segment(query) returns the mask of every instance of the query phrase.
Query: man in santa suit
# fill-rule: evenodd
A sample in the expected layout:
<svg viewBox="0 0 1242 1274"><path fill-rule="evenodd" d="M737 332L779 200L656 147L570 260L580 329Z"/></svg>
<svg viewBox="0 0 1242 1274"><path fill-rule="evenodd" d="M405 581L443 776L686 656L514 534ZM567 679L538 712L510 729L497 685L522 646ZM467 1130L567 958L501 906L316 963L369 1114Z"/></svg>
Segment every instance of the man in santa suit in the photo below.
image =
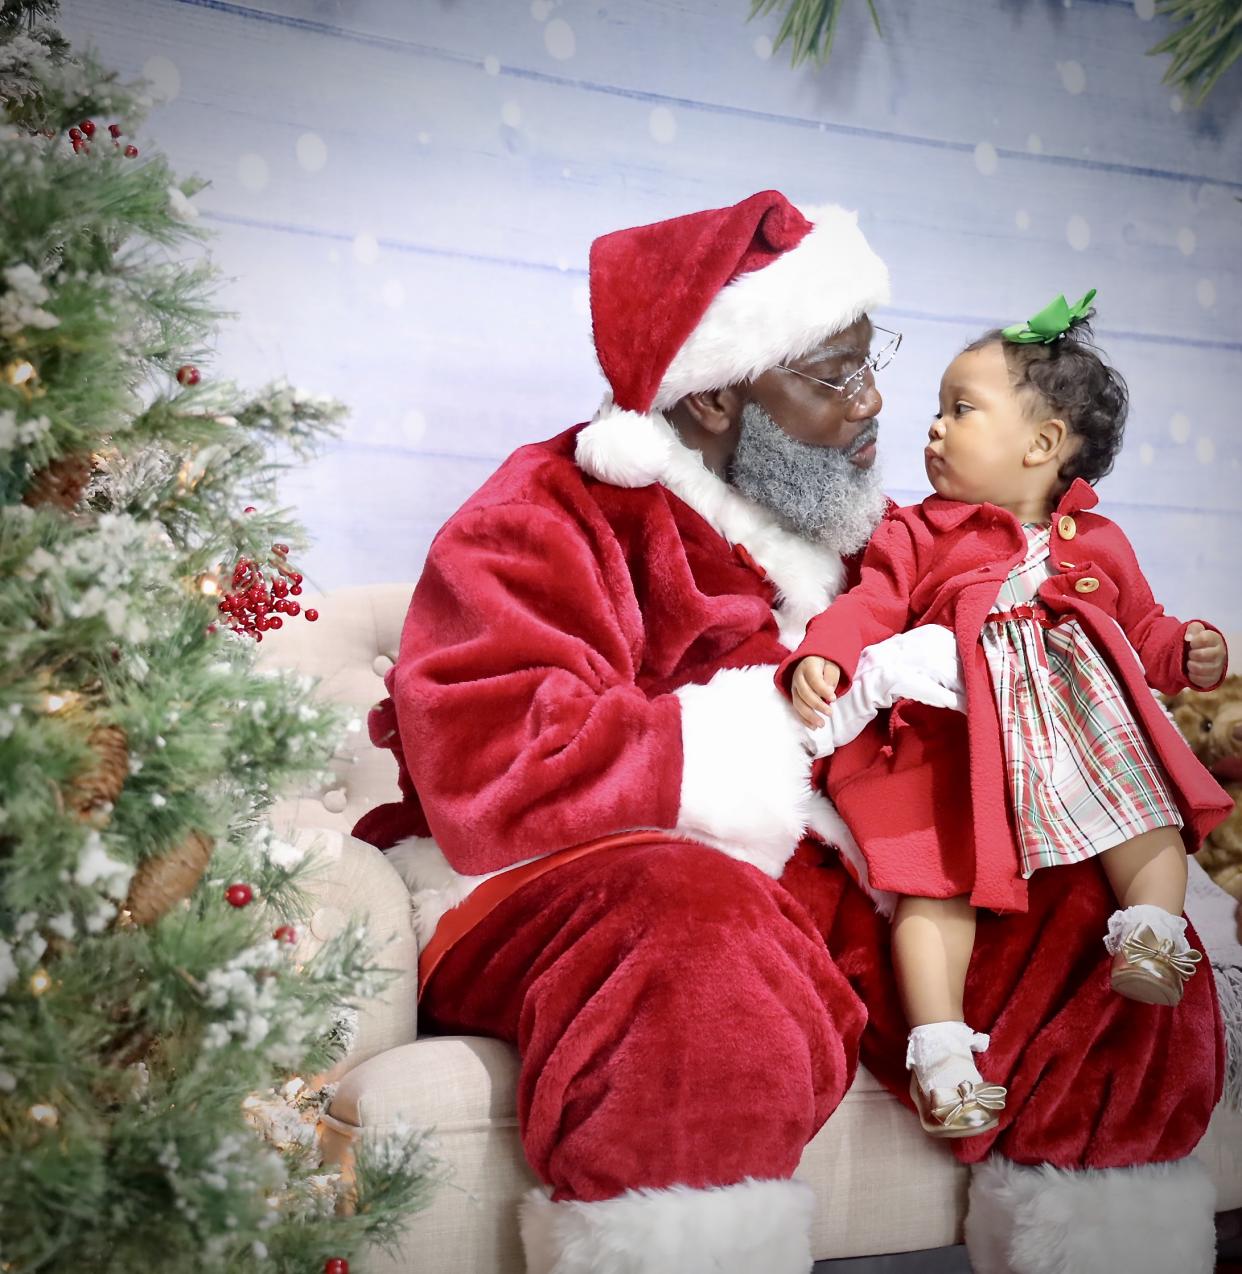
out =
<svg viewBox="0 0 1242 1274"><path fill-rule="evenodd" d="M439 532L412 600L387 700L371 714L372 738L400 759L402 800L366 815L356 832L392 852L415 889L424 943L422 1014L435 1028L512 1040L521 1055L518 1106L524 1151L544 1187L523 1204L522 1234L532 1274L808 1271L812 1192L792 1177L805 1147L847 1092L860 1059L908 1105L903 1023L889 965L885 899L869 890L848 833L812 777L812 746L772 676L809 621L849 582L850 564L887 507L874 463L881 399L872 373L892 340L868 316L888 299L888 274L849 213L835 207L797 209L775 191L736 204L606 236L592 245L590 275L594 344L612 392L593 422L517 451ZM1032 878L1027 912L980 917L966 1015L992 1038L981 1069L1010 1096L999 1130L950 1144L974 1168L966 1240L977 1271L1069 1274L1108 1267L1193 1274L1212 1268L1213 1186L1191 1155L1220 1093L1222 1046L1210 976L1192 979L1177 1010L1156 1009L1110 994L1101 930L1114 902L1091 861ZM837 705L841 729L901 697L953 703L953 658L906 636L873 650L858 701Z"/></svg>

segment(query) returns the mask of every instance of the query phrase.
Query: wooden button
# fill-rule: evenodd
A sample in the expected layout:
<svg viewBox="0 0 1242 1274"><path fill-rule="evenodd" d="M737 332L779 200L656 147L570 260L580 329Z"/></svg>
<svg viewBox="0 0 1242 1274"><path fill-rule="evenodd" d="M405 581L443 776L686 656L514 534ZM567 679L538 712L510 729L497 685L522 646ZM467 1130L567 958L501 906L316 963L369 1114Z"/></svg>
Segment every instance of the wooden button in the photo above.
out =
<svg viewBox="0 0 1242 1274"><path fill-rule="evenodd" d="M1085 594L1092 593L1100 587L1099 580L1093 577L1085 577L1075 582L1075 590L1081 594Z"/></svg>
<svg viewBox="0 0 1242 1274"><path fill-rule="evenodd" d="M1068 515L1063 515L1058 522L1058 532L1061 537L1066 540L1072 540L1076 534L1076 524L1074 519Z"/></svg>

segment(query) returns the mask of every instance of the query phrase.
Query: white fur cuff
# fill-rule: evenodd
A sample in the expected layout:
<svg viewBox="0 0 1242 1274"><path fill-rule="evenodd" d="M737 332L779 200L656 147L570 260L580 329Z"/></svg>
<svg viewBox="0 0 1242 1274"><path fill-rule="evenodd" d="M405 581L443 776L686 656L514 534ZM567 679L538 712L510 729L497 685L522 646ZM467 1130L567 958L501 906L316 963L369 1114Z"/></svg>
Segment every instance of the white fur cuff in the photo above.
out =
<svg viewBox="0 0 1242 1274"><path fill-rule="evenodd" d="M731 1186L698 1190L685 1187L631 1190L613 1199L597 1202L551 1202L542 1190L532 1191L521 1204L521 1231L528 1274L756 1274L808 1274L811 1268L810 1227L815 1198L809 1186L797 1181L747 1180Z"/></svg>
<svg viewBox="0 0 1242 1274"><path fill-rule="evenodd" d="M679 816L676 831L714 846L735 859L752 864L774 878L779 876L807 826L812 795L809 782L811 760L805 746L808 735L789 704L776 689L770 666L720 670L707 685L686 685L676 692L682 707L683 773Z"/></svg>
<svg viewBox="0 0 1242 1274"><path fill-rule="evenodd" d="M1210 1274L1214 1266L1215 1232L1214 1226L1215 1188L1205 1167L1192 1157L1167 1163L1103 1170L1061 1170L1045 1165L1030 1167L995 1156L973 1169L964 1235L972 1268L987 1274L1083 1274L1087 1271L1124 1271L1128 1274Z"/></svg>

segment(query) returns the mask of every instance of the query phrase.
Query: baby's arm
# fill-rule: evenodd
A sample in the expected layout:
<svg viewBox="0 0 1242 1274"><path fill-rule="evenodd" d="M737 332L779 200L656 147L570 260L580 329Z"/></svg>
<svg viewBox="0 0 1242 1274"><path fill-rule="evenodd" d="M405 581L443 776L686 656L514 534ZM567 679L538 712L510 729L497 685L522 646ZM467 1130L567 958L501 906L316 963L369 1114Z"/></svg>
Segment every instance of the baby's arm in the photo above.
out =
<svg viewBox="0 0 1242 1274"><path fill-rule="evenodd" d="M1212 625L1203 620L1182 621L1165 613L1163 607L1156 602L1127 538L1118 531L1120 562L1123 578L1119 579L1118 620L1141 661L1149 684L1166 694L1173 694L1190 686L1202 690L1215 689L1223 679L1228 660L1228 651L1223 635Z"/></svg>

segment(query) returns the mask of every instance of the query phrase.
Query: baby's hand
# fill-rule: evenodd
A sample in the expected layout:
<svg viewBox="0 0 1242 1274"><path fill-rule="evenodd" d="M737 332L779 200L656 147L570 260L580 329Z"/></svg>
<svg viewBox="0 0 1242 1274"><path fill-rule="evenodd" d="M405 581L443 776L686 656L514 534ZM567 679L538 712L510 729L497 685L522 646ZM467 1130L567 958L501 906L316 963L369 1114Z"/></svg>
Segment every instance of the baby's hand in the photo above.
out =
<svg viewBox="0 0 1242 1274"><path fill-rule="evenodd" d="M1218 633L1207 628L1198 621L1192 621L1187 627L1185 637L1188 649L1186 659L1187 671L1190 682L1198 688L1210 687L1220 679L1225 669L1227 650L1224 640Z"/></svg>
<svg viewBox="0 0 1242 1274"><path fill-rule="evenodd" d="M794 707L802 721L813 730L824 723L820 713L827 714L831 712L830 702L836 698L836 687L840 681L841 669L834 663L819 657L810 656L801 660L796 667L792 683L792 696Z"/></svg>

